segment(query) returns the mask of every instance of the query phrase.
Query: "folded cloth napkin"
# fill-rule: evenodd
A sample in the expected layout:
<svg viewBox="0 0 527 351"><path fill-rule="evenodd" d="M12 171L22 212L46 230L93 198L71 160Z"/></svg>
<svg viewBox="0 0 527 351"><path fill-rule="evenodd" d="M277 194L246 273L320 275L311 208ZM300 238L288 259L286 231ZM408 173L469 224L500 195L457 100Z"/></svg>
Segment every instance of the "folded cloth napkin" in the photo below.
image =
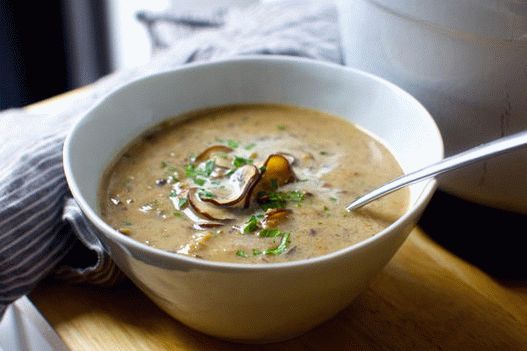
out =
<svg viewBox="0 0 527 351"><path fill-rule="evenodd" d="M144 13L139 17L146 25L158 52L148 65L137 69L116 73L99 81L88 89L72 98L56 110L10 110L0 113L0 158L2 165L0 172L0 318L9 303L30 292L37 283L50 274L69 281L108 285L114 284L122 278L122 274L106 254L94 231L70 195L62 169L62 155L63 141L71 127L93 103L117 86L140 76L173 68L188 62L224 58L237 55L260 54L294 55L335 62L341 61L335 8L331 4L295 0L256 5L242 9L229 9L207 15L179 14L173 11L159 14Z"/></svg>

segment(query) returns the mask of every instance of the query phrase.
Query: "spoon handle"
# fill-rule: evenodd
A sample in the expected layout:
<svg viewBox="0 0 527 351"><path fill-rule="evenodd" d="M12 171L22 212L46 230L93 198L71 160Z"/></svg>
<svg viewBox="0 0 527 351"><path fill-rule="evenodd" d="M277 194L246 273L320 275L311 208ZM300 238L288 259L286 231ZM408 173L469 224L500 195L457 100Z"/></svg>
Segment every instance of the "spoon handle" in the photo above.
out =
<svg viewBox="0 0 527 351"><path fill-rule="evenodd" d="M495 156L527 145L527 130L486 143L449 157L438 162L416 171L400 177L366 194L359 197L349 204L346 208L349 211L359 208L379 198L403 187L420 181L473 163L477 161Z"/></svg>

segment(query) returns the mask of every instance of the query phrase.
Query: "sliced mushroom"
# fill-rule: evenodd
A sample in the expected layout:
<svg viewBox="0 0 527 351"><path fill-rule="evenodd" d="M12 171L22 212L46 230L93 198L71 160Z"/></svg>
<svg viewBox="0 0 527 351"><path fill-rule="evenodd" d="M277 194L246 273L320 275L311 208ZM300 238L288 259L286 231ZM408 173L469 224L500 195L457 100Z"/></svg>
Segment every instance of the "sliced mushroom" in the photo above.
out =
<svg viewBox="0 0 527 351"><path fill-rule="evenodd" d="M223 223L209 222L200 222L202 223L197 223L193 224L193 228L196 230L207 230L207 229L219 227L224 225Z"/></svg>
<svg viewBox="0 0 527 351"><path fill-rule="evenodd" d="M270 209L266 212L264 217L261 223L264 228L274 228L276 227L287 218L288 215L292 213L292 211L288 209L280 209L276 208L278 209Z"/></svg>
<svg viewBox="0 0 527 351"><path fill-rule="evenodd" d="M199 154L195 159L194 163L198 164L205 161L213 158L217 167L225 168L229 168L233 159L229 157L221 157L220 155L228 154L234 150L229 147L222 145L214 145L209 147Z"/></svg>
<svg viewBox="0 0 527 351"><path fill-rule="evenodd" d="M294 165L296 162L296 158L292 154L285 152L277 152L276 154L280 155L286 158L288 161L290 165Z"/></svg>
<svg viewBox="0 0 527 351"><path fill-rule="evenodd" d="M282 186L289 183L294 182L297 178L293 170L289 161L286 157L281 154L271 154L266 160L263 165L265 169L265 171L259 184L258 188L262 190L266 190L271 188L274 186L273 183L276 182L276 186Z"/></svg>
<svg viewBox="0 0 527 351"><path fill-rule="evenodd" d="M194 226L193 224L194 229L203 229L207 228L223 226L225 224L220 222L219 222L201 218L198 214L195 213L191 207L187 207L182 211L188 218L194 222Z"/></svg>
<svg viewBox="0 0 527 351"><path fill-rule="evenodd" d="M232 220L234 217L231 211L222 207L216 206L208 202L206 202L200 197L198 192L199 188L191 188L188 192L188 200L189 204L198 216L217 221Z"/></svg>
<svg viewBox="0 0 527 351"><path fill-rule="evenodd" d="M223 189L214 189L214 197L210 198L203 198L202 201L211 203L217 206L224 207L248 207L253 188L258 182L260 178L260 172L256 166L252 165L244 165L236 170L229 178L229 180Z"/></svg>

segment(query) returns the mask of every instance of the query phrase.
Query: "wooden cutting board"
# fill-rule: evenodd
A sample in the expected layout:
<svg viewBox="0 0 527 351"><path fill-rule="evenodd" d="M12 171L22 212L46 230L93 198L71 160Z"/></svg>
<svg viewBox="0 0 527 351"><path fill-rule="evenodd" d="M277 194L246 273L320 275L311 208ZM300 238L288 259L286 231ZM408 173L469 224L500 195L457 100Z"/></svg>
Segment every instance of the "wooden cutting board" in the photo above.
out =
<svg viewBox="0 0 527 351"><path fill-rule="evenodd" d="M394 258L364 293L336 317L304 335L295 339L271 345L241 345L224 342L189 329L162 312L130 283L116 288L99 288L79 286L70 286L55 282L48 282L38 287L30 297L71 350L306 350L527 350L527 283L512 285L499 282L444 250L416 228Z"/></svg>

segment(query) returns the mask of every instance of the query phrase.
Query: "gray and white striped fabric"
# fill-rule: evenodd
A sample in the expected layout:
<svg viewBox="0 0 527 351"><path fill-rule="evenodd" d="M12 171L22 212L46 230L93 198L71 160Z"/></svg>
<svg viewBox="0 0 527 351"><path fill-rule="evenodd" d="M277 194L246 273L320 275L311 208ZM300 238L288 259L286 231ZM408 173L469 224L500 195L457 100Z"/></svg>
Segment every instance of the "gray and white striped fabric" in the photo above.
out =
<svg viewBox="0 0 527 351"><path fill-rule="evenodd" d="M119 85L139 76L173 68L188 62L215 59L248 54L275 54L300 56L335 62L341 62L336 13L334 6L318 2L296 1L281 1L273 4L257 5L243 9L232 9L212 14L209 21L205 15L194 16L165 13L160 14L144 13L140 18L147 24L154 43L163 43L162 48L148 65L135 70L117 73L98 82L86 91L72 99L59 110L40 112L21 110L4 111L0 115L0 249L0 318L9 303L29 292L41 280L51 274L75 283L82 282L105 285L112 285L122 279L122 274L105 253L93 230L70 195L62 169L62 153L63 141L69 129L96 100ZM174 33L184 33L185 37L164 35L156 28L161 21L164 27L174 26ZM73 266L65 263L81 260ZM87 252L90 259L82 259Z"/></svg>

